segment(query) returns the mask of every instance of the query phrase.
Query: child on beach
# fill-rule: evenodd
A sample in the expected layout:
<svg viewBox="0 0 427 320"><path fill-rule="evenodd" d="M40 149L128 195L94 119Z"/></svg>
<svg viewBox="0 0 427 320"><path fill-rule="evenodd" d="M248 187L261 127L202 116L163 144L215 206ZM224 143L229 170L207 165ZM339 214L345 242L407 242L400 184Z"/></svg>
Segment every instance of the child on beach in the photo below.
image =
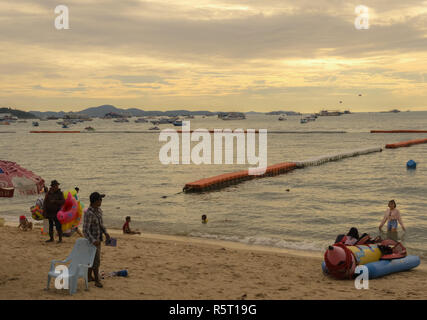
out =
<svg viewBox="0 0 427 320"><path fill-rule="evenodd" d="M386 221L388 221L387 226L387 231L395 232L397 231L398 223L399 223L404 231L406 231L406 229L403 223L401 218L400 211L396 208L397 206L395 200L390 200L388 206L389 208L387 209L381 222L379 228L381 232L382 228Z"/></svg>
<svg viewBox="0 0 427 320"><path fill-rule="evenodd" d="M33 224L27 220L28 219L24 216L20 216L19 220L19 224L18 228L23 231L25 231L32 230Z"/></svg>
<svg viewBox="0 0 427 320"><path fill-rule="evenodd" d="M131 217L127 215L126 220L122 228L123 229L123 233L126 234L140 234L142 233L136 230L134 231L131 230L129 225L131 221Z"/></svg>

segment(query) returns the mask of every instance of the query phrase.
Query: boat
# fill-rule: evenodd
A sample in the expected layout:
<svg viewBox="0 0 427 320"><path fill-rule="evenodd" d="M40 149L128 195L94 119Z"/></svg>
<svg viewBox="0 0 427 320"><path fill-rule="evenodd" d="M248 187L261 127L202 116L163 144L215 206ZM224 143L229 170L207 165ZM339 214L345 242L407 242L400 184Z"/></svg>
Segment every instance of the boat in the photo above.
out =
<svg viewBox="0 0 427 320"><path fill-rule="evenodd" d="M67 124L64 123L62 126L62 128L69 128Z"/></svg>
<svg viewBox="0 0 427 320"><path fill-rule="evenodd" d="M316 115L321 116L338 116L342 115L342 112L334 110L335 111L321 110L322 111L318 114Z"/></svg>
<svg viewBox="0 0 427 320"><path fill-rule="evenodd" d="M125 118L117 118L119 119L115 119L114 122L117 123L125 123L129 122L129 120Z"/></svg>
<svg viewBox="0 0 427 320"><path fill-rule="evenodd" d="M183 124L182 120L177 120L173 122L173 125L176 126L183 126Z"/></svg>
<svg viewBox="0 0 427 320"><path fill-rule="evenodd" d="M243 113L239 112L235 112L223 113L222 112L218 114L218 118L224 120L242 120L246 119L246 117Z"/></svg>
<svg viewBox="0 0 427 320"><path fill-rule="evenodd" d="M32 126L37 127L39 126L39 123L37 121L33 121L35 122L32 122Z"/></svg>
<svg viewBox="0 0 427 320"><path fill-rule="evenodd" d="M301 118L300 121L301 124L304 124L308 122L309 121L305 118Z"/></svg>
<svg viewBox="0 0 427 320"><path fill-rule="evenodd" d="M366 272L365 276L370 279L381 277L392 273L409 270L416 267L420 264L420 257L412 255L408 255L405 247L399 242L392 240L372 239L367 235L359 239L356 238L356 242L351 245L347 244L345 235L344 240L340 240L333 245L329 246L324 255L324 260L322 263L322 269L325 274L330 275L337 279L351 279Z"/></svg>
<svg viewBox="0 0 427 320"><path fill-rule="evenodd" d="M93 127L89 126L90 127L86 127L85 130L90 131L95 131L95 129Z"/></svg>
<svg viewBox="0 0 427 320"><path fill-rule="evenodd" d="M160 128L156 126L149 128L149 130L160 130Z"/></svg>
<svg viewBox="0 0 427 320"><path fill-rule="evenodd" d="M285 117L285 116L281 115L278 119L280 121L284 121L288 119Z"/></svg>
<svg viewBox="0 0 427 320"><path fill-rule="evenodd" d="M144 118L139 118L134 121L136 123L147 123L148 121Z"/></svg>

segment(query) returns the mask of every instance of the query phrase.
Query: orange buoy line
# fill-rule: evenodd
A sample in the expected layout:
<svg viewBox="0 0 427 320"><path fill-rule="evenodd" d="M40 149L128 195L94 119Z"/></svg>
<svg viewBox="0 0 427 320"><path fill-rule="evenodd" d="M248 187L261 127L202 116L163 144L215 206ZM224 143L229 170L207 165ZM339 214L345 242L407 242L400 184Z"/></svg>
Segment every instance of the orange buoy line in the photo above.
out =
<svg viewBox="0 0 427 320"><path fill-rule="evenodd" d="M81 133L81 131L30 131L30 133Z"/></svg>
<svg viewBox="0 0 427 320"><path fill-rule="evenodd" d="M201 192L210 190L223 188L231 185L239 183L243 181L252 179L257 178L269 176L273 176L285 173L297 168L296 163L289 163L287 162L274 165L267 167L265 173L261 175L249 175L248 170L241 171L237 172L224 174L212 177L199 180L194 182L188 183L184 186L183 191L186 192Z"/></svg>
<svg viewBox="0 0 427 320"><path fill-rule="evenodd" d="M382 130L371 130L371 133L427 133L427 131L425 130L388 130L390 131Z"/></svg>
<svg viewBox="0 0 427 320"><path fill-rule="evenodd" d="M389 149L404 147L407 147L418 144L422 144L427 143L427 139L416 139L418 140L413 140L407 141L391 144L387 144L385 147Z"/></svg>

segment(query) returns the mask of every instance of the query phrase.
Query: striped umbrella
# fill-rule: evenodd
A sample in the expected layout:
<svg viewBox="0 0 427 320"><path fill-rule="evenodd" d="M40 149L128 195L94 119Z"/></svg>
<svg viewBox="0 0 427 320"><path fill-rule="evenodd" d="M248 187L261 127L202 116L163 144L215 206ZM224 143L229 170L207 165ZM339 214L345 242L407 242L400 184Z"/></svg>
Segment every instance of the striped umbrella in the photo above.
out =
<svg viewBox="0 0 427 320"><path fill-rule="evenodd" d="M43 187L45 182L41 177L36 175L32 172L24 168L13 162L0 160L0 197L11 197L19 195L34 195L40 193Z"/></svg>

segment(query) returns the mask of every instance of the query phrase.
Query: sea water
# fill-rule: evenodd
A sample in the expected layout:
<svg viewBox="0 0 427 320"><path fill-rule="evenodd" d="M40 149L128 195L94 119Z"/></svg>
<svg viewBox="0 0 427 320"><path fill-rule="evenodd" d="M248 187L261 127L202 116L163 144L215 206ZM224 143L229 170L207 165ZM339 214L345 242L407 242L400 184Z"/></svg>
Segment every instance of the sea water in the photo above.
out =
<svg viewBox="0 0 427 320"><path fill-rule="evenodd" d="M375 236L379 234L378 226L391 199L395 199L408 232L398 232L410 254L420 254L427 258L427 144L370 154L298 170L278 176L252 180L220 190L201 194L184 194L182 189L186 183L224 173L247 169L247 165L162 165L159 159L159 150L165 142L159 142L159 133L126 133L122 131L144 131L151 127L151 123L115 123L111 120L97 119L71 126L69 130L82 130L89 125L100 131L113 131L113 133L59 134L31 134L31 121L4 126L0 130L13 132L0 134L0 159L16 162L44 178L48 185L53 178L59 181L63 191L79 186L81 200L87 208L90 193L96 191L107 194L102 205L106 227L120 229L126 216L132 216L131 228L139 228L143 232L235 241L244 243L302 250L322 251L335 240L337 234L346 233L350 227L358 227L360 235L365 232ZM414 139L427 138L427 134L370 134L371 129L384 130L410 129L427 130L427 112L403 112L399 113L361 113L331 117L320 117L314 122L300 124L300 116L289 116L287 121L278 121L278 116L249 115L246 120L225 121L212 117L190 119L192 128L266 129L270 131L301 131L293 134L268 133L268 165L290 161L300 161L329 154L371 147L383 147L387 144ZM30 216L30 209L37 197L11 198L0 198L0 217L17 222L20 215ZM64 130L54 121L41 121L37 130ZM406 162L411 159L419 163L416 170L406 170ZM308 131L346 131L347 133L304 133ZM207 214L208 224L201 224L201 214ZM159 125L162 130L173 125Z"/></svg>

